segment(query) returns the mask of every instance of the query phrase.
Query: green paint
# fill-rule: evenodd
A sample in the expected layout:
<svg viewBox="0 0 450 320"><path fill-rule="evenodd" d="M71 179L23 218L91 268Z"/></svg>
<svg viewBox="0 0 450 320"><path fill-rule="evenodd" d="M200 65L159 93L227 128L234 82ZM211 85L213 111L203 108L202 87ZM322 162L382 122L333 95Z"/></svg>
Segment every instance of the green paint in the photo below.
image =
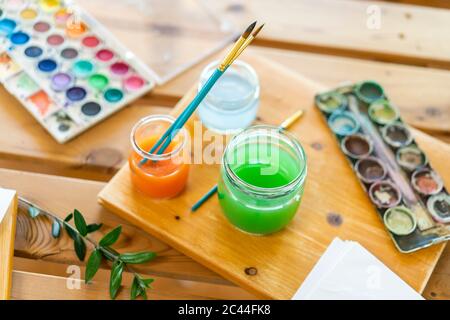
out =
<svg viewBox="0 0 450 320"><path fill-rule="evenodd" d="M75 76L80 77L87 77L92 74L92 73L94 70L94 66L90 61L86 60L79 60L74 64L72 69Z"/></svg>
<svg viewBox="0 0 450 320"><path fill-rule="evenodd" d="M415 230L417 224L412 212L406 207L401 206L399 207L392 208L385 212L384 220L386 227L393 233L397 235L407 235L411 233Z"/></svg>
<svg viewBox="0 0 450 320"><path fill-rule="evenodd" d="M24 92L28 94L30 94L39 90L40 88L35 81L24 72L24 73L21 74L17 80L17 87Z"/></svg>
<svg viewBox="0 0 450 320"><path fill-rule="evenodd" d="M94 74L89 78L88 82L91 87L98 90L102 90L108 85L109 81L107 77L105 75L101 74Z"/></svg>
<svg viewBox="0 0 450 320"><path fill-rule="evenodd" d="M355 88L355 92L358 98L364 102L368 104L369 104L384 97L384 91L381 85L374 81L366 81L359 83Z"/></svg>
<svg viewBox="0 0 450 320"><path fill-rule="evenodd" d="M225 161L231 163L229 167L242 181L252 186L248 188L244 186L238 187L230 181L223 166L218 188L219 201L225 214L231 223L240 229L249 233L262 235L276 232L288 224L294 216L300 203L303 192L303 179L289 189L281 192L279 188L287 185L296 179L304 171L306 163L294 156L293 152L285 148L281 149L278 145L260 143L255 147L244 145L227 154ZM266 188L255 192L253 187ZM232 161L239 158L243 161Z"/></svg>
<svg viewBox="0 0 450 320"><path fill-rule="evenodd" d="M370 119L375 122L382 125L391 123L398 119L399 115L397 111L388 101L384 100L380 100L371 104L368 111Z"/></svg>
<svg viewBox="0 0 450 320"><path fill-rule="evenodd" d="M320 109L326 113L330 113L338 109L342 109L346 106L347 102L347 98L342 94L335 92L332 92L328 93L322 94L316 97L316 102Z"/></svg>

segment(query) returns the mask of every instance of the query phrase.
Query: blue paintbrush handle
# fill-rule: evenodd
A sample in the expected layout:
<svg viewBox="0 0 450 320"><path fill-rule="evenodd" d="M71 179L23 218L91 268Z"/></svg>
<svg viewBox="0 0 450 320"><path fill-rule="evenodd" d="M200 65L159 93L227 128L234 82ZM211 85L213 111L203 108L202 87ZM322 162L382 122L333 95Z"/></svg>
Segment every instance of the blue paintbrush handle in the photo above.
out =
<svg viewBox="0 0 450 320"><path fill-rule="evenodd" d="M190 117L212 88L225 71L221 71L217 68L203 86L196 96L185 109L175 121L152 148L148 153L154 153L157 148L162 144L162 146L158 149L157 154L162 154L170 144L173 136L177 133L176 129L181 129ZM145 158L140 161L139 166L143 165L148 161Z"/></svg>

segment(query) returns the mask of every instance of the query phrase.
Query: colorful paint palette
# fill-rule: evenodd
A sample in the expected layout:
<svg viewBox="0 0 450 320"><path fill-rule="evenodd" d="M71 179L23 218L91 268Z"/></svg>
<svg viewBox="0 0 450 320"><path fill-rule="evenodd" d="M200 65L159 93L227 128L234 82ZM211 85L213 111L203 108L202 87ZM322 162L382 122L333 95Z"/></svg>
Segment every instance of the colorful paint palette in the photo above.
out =
<svg viewBox="0 0 450 320"><path fill-rule="evenodd" d="M431 167L424 152L419 148L406 124L401 119L398 110L388 99L382 86L373 81L365 81L357 84L337 88L331 91L318 94L315 98L316 105L320 109L330 128L340 143L341 149L349 161L357 176L384 223L398 249L403 252L411 252L450 239L450 197L440 177Z"/></svg>
<svg viewBox="0 0 450 320"><path fill-rule="evenodd" d="M141 68L142 64L131 52L127 50L100 25L97 21L77 7L67 5L63 0L0 0L0 80L8 91L16 97L50 133L58 141L63 143L120 109L133 100L147 92L152 88L155 82L150 74Z"/></svg>

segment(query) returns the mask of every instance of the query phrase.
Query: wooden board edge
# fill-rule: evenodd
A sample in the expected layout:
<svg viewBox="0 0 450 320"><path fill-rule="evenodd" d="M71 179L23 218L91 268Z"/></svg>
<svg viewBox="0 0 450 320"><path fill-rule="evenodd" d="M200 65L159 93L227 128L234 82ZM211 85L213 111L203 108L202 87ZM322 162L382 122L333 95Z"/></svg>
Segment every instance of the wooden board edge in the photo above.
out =
<svg viewBox="0 0 450 320"><path fill-rule="evenodd" d="M0 243L6 242L7 251L4 253L0 252L0 255L3 254L7 257L4 261L0 261L1 265L0 272L0 277L3 278L4 286L0 288L0 300L8 300L11 298L12 280L13 259L14 251L15 232L16 228L16 222L18 203L18 198L17 193L14 196L7 213L3 220L0 224Z"/></svg>

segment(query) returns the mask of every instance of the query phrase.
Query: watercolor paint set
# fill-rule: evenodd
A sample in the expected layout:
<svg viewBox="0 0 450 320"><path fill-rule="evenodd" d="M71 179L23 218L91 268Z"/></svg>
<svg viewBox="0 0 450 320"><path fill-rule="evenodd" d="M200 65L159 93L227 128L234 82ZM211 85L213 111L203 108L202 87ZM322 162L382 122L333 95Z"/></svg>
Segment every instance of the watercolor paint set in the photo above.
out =
<svg viewBox="0 0 450 320"><path fill-rule="evenodd" d="M428 162L426 154L420 149L407 126L402 120L398 110L388 98L381 86L372 80L341 87L316 95L315 102L325 118L329 127L336 137L343 152L346 156L362 185L390 233L395 244L401 252L411 252L450 239L450 197L440 176L432 168Z"/></svg>
<svg viewBox="0 0 450 320"><path fill-rule="evenodd" d="M132 52L128 50L98 22L80 8L58 0L5 0L0 2L0 81L8 91L18 99L23 105L58 142L63 143L89 128L147 92L154 86L155 81L148 69Z"/></svg>

